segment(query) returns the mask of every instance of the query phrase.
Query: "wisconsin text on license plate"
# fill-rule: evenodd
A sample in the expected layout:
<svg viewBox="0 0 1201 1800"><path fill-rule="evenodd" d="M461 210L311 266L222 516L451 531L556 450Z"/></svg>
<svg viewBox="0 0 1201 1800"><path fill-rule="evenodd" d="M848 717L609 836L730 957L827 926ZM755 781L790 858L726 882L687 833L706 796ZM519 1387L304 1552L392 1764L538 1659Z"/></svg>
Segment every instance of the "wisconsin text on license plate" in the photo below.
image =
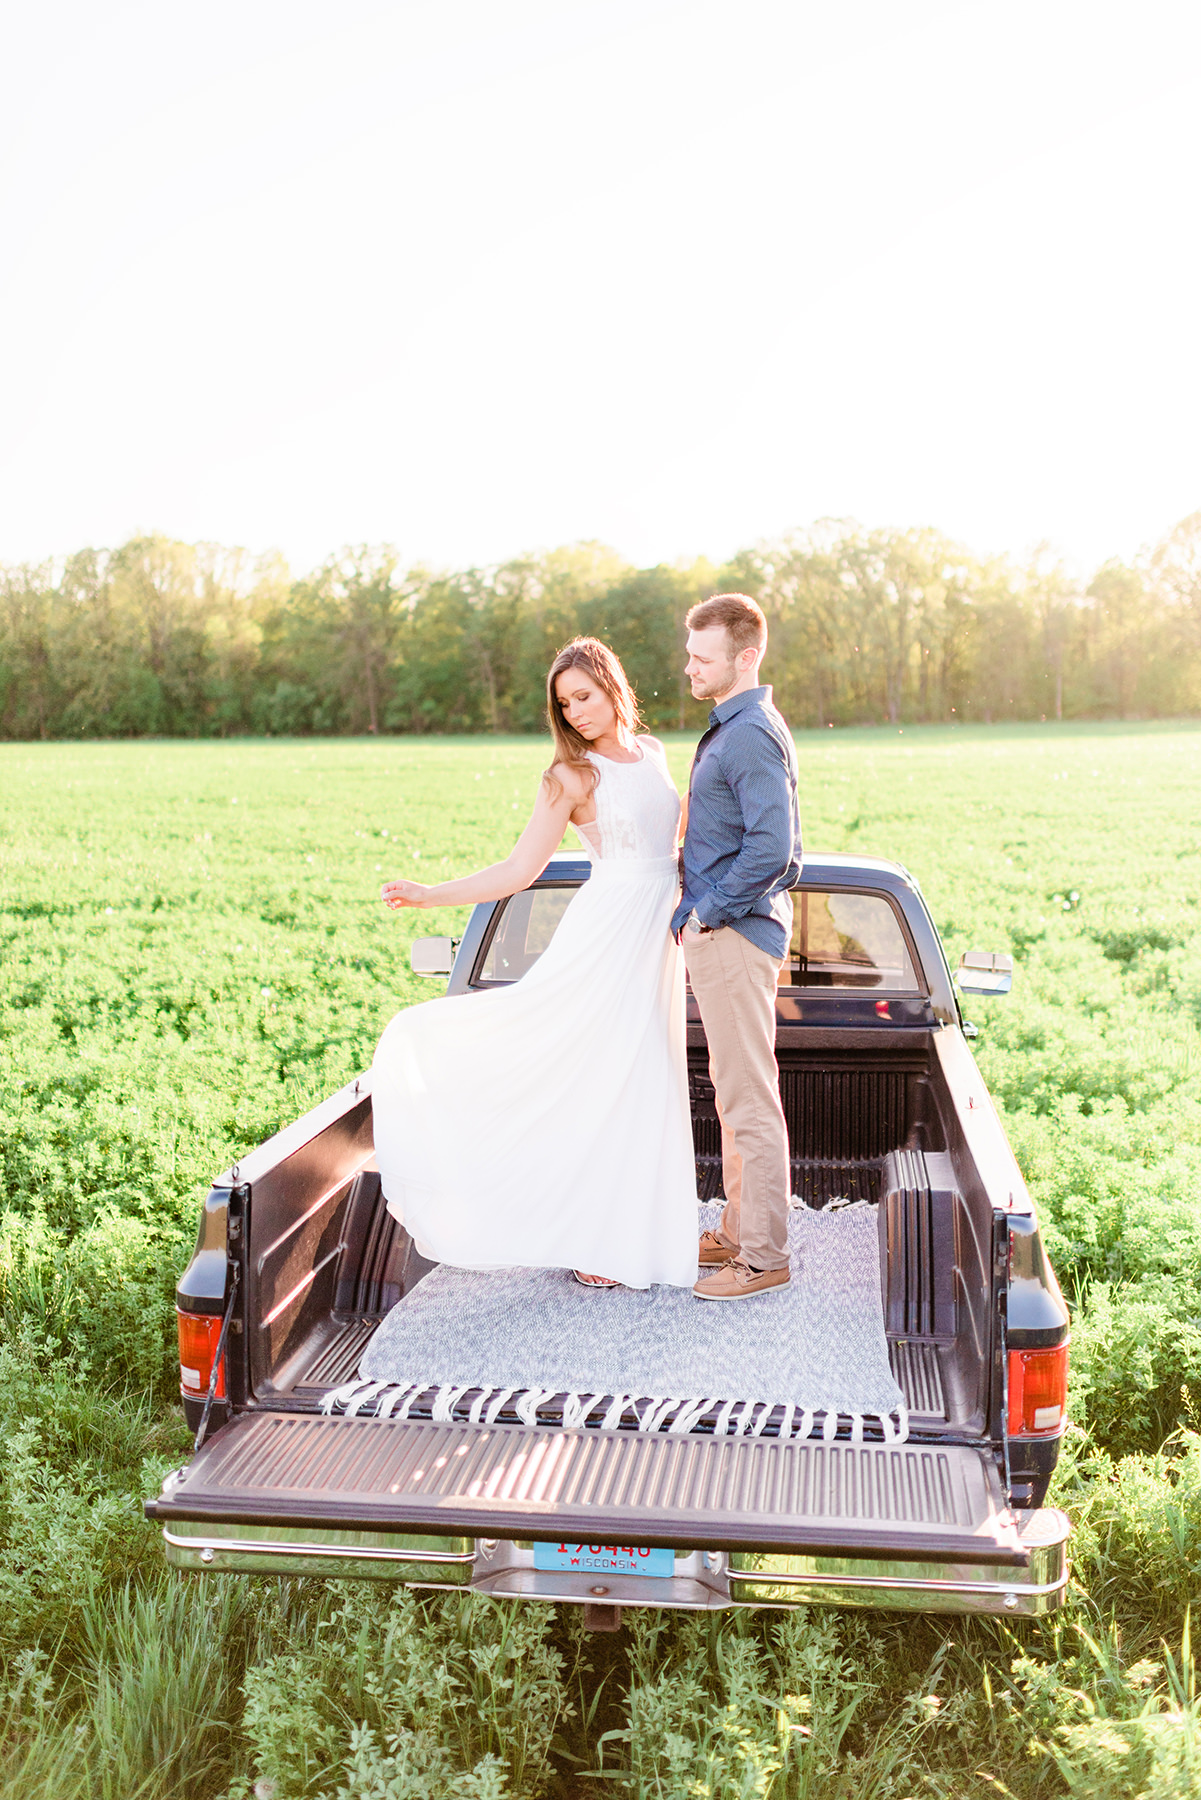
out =
<svg viewBox="0 0 1201 1800"><path fill-rule="evenodd" d="M573 1571L583 1573L627 1574L657 1577L671 1577L674 1573L674 1550L667 1548L624 1547L600 1545L555 1544L536 1542L534 1546L534 1567L538 1570Z"/></svg>

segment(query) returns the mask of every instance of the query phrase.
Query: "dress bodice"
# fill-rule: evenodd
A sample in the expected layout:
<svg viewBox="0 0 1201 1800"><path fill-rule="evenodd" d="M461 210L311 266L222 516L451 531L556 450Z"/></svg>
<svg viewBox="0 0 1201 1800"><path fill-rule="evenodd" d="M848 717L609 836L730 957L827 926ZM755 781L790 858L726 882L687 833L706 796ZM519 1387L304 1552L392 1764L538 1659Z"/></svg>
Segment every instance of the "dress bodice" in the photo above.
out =
<svg viewBox="0 0 1201 1800"><path fill-rule="evenodd" d="M661 748L639 739L640 761L625 764L588 752L589 759L598 774L595 790L596 821L574 827L589 854L604 861L665 858L675 854L681 803Z"/></svg>

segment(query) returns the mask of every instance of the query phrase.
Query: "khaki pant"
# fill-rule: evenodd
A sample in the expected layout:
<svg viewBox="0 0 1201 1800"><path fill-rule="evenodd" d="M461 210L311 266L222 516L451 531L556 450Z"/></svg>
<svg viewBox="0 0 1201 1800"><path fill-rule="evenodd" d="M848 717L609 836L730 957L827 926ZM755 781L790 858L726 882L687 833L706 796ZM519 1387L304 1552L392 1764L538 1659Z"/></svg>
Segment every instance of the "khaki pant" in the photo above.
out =
<svg viewBox="0 0 1201 1800"><path fill-rule="evenodd" d="M682 932L688 978L699 1006L708 1041L710 1075L715 1088L722 1131L723 1182L727 1199L717 1236L755 1268L770 1270L789 1266L787 1224L790 1190L790 1169L787 1128L780 1100L775 1048L775 998L781 963L730 926L708 933Z"/></svg>

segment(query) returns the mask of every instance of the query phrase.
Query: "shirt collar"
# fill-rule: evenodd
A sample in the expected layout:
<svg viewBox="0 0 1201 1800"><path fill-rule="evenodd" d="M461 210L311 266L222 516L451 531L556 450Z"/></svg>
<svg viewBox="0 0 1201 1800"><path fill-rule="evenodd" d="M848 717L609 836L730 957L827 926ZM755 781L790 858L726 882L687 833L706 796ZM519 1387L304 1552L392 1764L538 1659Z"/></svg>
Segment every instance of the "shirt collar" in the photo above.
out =
<svg viewBox="0 0 1201 1800"><path fill-rule="evenodd" d="M747 706L753 704L770 704L772 699L772 685L763 685L742 692L722 702L712 710L709 717L712 728L726 722Z"/></svg>

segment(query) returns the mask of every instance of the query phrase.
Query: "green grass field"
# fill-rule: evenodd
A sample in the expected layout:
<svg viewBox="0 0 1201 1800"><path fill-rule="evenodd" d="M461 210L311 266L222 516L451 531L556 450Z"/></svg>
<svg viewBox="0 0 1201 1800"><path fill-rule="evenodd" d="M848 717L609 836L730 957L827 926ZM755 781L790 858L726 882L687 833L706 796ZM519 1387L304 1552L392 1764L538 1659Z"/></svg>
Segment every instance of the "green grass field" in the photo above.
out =
<svg viewBox="0 0 1201 1800"><path fill-rule="evenodd" d="M139 1501L188 1450L176 1395L172 1282L191 1248L198 1198L211 1174L363 1067L391 1013L438 990L407 972L411 936L457 928L463 913L386 915L376 899L384 875L459 872L507 851L526 815L547 752L540 742L506 739L0 746L0 1796L401 1800L621 1794L661 1800L1084 1795L1201 1795L1201 1722L1187 1628L1201 1564L1201 727L1114 725L809 733L798 740L806 843L899 858L918 876L953 958L967 946L1013 950L1019 969L1009 999L973 1005L980 1060L1040 1209L1057 1270L1073 1304L1073 1423L1053 1495L1076 1519L1071 1604L1051 1622L1016 1625L829 1612L631 1619L619 1638L583 1638L572 1609L526 1608L349 1583L169 1576ZM669 746L682 778L691 743Z"/></svg>

